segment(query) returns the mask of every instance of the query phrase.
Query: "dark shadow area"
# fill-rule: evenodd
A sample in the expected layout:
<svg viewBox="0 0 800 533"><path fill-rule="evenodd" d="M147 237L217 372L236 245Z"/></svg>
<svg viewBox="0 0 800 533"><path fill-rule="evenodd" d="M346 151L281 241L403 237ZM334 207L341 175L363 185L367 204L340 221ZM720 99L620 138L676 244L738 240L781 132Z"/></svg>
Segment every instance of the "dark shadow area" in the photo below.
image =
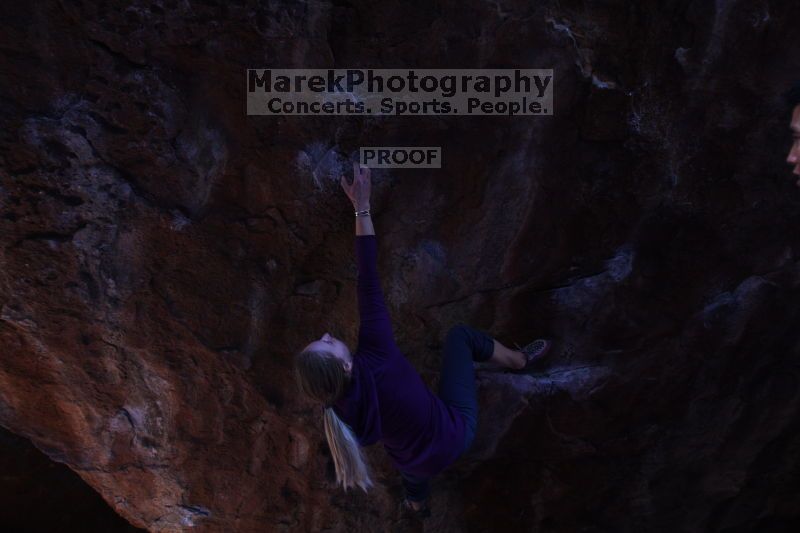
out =
<svg viewBox="0 0 800 533"><path fill-rule="evenodd" d="M0 427L0 517L0 523L4 532L26 533L79 531L84 533L97 532L108 533L145 531L131 525L111 509L97 492L81 480L79 476L65 465L52 461L28 440Z"/></svg>

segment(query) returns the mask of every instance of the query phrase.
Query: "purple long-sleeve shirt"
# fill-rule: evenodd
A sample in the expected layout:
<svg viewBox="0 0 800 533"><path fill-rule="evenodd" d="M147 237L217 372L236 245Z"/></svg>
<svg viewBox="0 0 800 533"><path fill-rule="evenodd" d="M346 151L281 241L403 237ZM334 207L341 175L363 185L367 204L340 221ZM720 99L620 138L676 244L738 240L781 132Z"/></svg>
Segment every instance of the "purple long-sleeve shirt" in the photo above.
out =
<svg viewBox="0 0 800 533"><path fill-rule="evenodd" d="M412 475L433 477L456 460L463 446L465 437L465 423L460 413L445 403L431 391L416 370L404 356L395 343L389 313L383 297L377 267L377 241L375 235L360 235L355 238L358 272L357 290L360 319L358 346L354 354L351 384L343 397L334 404L334 412L353 429L361 446L367 446L381 440L388 454L397 468Z"/></svg>

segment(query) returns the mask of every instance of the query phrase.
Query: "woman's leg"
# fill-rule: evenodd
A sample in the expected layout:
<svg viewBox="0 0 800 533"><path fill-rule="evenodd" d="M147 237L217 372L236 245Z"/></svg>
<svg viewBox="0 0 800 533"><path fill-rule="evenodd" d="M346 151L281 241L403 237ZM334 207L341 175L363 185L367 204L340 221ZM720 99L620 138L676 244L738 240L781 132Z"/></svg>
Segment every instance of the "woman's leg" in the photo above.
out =
<svg viewBox="0 0 800 533"><path fill-rule="evenodd" d="M460 412L464 418L467 426L464 444L460 453L464 453L473 440L477 424L477 416L478 410L476 388L472 361L488 361L495 352L495 341L489 336L464 324L459 324L450 329L445 339L441 375L438 393L440 399ZM408 502L421 503L429 497L429 479L415 476L400 471Z"/></svg>
<svg viewBox="0 0 800 533"><path fill-rule="evenodd" d="M442 366L438 395L446 403L461 413L465 420L467 428L462 454L469 448L476 433L478 412L477 391L474 374L473 361L481 362L490 360L496 352L496 343L492 337L484 332L463 324L459 324L449 329L444 342Z"/></svg>
<svg viewBox="0 0 800 533"><path fill-rule="evenodd" d="M481 362L489 361L499 365L515 368L524 363L526 357L521 352L510 350L484 332L463 324L458 324L449 330L444 342L441 376L438 389L440 399L461 413L466 423L466 435L461 455L468 449L474 438L477 426L478 405L477 400L477 391L474 374L473 361ZM429 495L429 479L415 476L400 471L409 502L423 502Z"/></svg>

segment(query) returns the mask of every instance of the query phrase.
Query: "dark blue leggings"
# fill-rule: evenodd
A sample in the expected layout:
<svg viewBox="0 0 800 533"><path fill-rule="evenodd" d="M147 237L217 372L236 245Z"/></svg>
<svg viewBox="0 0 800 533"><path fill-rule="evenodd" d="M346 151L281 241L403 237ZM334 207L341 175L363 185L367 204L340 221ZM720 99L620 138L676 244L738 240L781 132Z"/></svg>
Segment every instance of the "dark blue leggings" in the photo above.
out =
<svg viewBox="0 0 800 533"><path fill-rule="evenodd" d="M476 432L478 411L477 394L473 365L473 361L483 362L491 358L494 350L494 339L484 332L461 323L451 328L447 333L444 344L441 374L438 391L438 395L441 400L462 414L466 427L465 441L459 457L465 453L473 441ZM429 478L416 476L400 471L408 500L418 502L426 500L429 495Z"/></svg>

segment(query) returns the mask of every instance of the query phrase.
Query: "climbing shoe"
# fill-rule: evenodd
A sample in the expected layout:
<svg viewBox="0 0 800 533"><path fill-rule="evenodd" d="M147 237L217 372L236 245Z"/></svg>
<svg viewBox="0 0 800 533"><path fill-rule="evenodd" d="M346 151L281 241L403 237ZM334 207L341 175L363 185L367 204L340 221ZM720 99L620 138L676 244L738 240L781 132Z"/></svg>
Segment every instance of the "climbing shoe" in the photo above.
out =
<svg viewBox="0 0 800 533"><path fill-rule="evenodd" d="M524 372L529 371L532 365L544 359L551 350L553 342L551 340L543 339L537 339L523 347L521 347L515 343L517 350L525 354L527 359L525 367L518 369L512 369L512 372Z"/></svg>

